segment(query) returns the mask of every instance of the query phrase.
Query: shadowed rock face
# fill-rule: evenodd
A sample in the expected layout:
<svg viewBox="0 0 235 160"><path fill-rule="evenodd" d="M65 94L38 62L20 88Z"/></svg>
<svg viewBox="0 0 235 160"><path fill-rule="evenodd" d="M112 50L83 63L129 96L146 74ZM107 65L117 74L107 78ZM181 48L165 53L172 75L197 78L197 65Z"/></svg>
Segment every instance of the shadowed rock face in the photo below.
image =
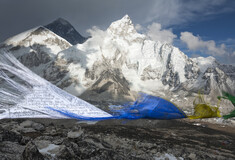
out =
<svg viewBox="0 0 235 160"><path fill-rule="evenodd" d="M103 100L108 101L113 100L111 101L119 102L129 100L134 100L134 96L129 87L129 83L128 82L125 78L120 70L116 68L117 69L104 70L106 71L101 72L99 76L92 85L92 86L87 89L80 97L89 101L90 100L97 100L95 101ZM89 74L90 70L89 72L88 70L86 74Z"/></svg>
<svg viewBox="0 0 235 160"><path fill-rule="evenodd" d="M82 43L88 39L79 34L71 24L67 21L61 18L58 19L47 25L45 25L46 28L52 31L58 35L65 39L69 42L74 45L80 43Z"/></svg>
<svg viewBox="0 0 235 160"><path fill-rule="evenodd" d="M125 94L129 94L130 89L128 85L129 85L127 81L123 76L121 78L121 74L123 74L117 69L115 70L110 70L102 72L99 78L92 86L92 90L96 91L97 93L101 93L108 90L110 91L114 91L114 93L116 89L117 91L117 93Z"/></svg>
<svg viewBox="0 0 235 160"><path fill-rule="evenodd" d="M45 52L44 51L36 50L37 51L32 51L27 54L25 54L19 57L19 61L23 62L24 65L28 67L40 66L38 65L49 63L47 62L51 61L51 57ZM36 45L39 47L43 47L44 46Z"/></svg>

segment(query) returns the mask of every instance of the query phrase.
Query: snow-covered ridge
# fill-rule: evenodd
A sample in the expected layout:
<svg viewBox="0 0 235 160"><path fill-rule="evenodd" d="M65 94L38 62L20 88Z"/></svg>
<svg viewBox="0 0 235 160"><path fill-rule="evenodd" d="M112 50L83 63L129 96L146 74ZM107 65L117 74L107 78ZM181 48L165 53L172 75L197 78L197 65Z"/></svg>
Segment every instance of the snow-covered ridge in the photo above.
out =
<svg viewBox="0 0 235 160"><path fill-rule="evenodd" d="M48 29L42 26L39 26L21 33L9 38L5 41L4 42L5 45L10 45L15 46L20 45L24 45L28 46L36 42L38 43L39 42L44 41L49 38L55 38L55 37L62 41L63 41L71 46L71 44L64 39ZM26 44L27 40L29 42L30 40L30 43Z"/></svg>
<svg viewBox="0 0 235 160"><path fill-rule="evenodd" d="M28 67L36 73L42 76L44 71L46 68L46 64L53 60L57 54L59 52L67 48L72 46L71 44L61 37L44 27L40 26L22 33L8 39L3 43L4 47L0 48L0 50L4 49L9 51L19 60L26 66Z"/></svg>
<svg viewBox="0 0 235 160"><path fill-rule="evenodd" d="M60 69L63 68L62 71L69 73L69 77L66 73L61 81L56 83L62 88L78 96L87 90L93 89L93 84L97 82L102 74L107 71L110 73L120 74L128 84L129 90L137 92L141 91L153 94L160 93L164 94L165 91L176 91L183 90L187 92L196 92L201 89L205 89L208 94L214 91L211 87L215 87L216 93L220 94L222 89L234 93L234 89L230 90L227 86L234 85L234 81L228 76L222 81L220 85L216 85L218 82L218 78L212 78L218 75L216 69L221 66L213 57L203 58L204 57L194 58L189 58L177 48L167 43L155 42L146 38L146 36L138 33L135 29L130 17L127 15L121 19L114 22L104 31L95 28L91 30L92 38L88 39L85 43L73 46L59 53L55 62ZM214 68L216 73L212 76L208 77L209 72L208 68ZM117 83L110 79L105 83ZM55 66L51 65L48 70L52 69ZM115 91L115 86L112 87Z"/></svg>
<svg viewBox="0 0 235 160"><path fill-rule="evenodd" d="M19 42L23 40L27 37L34 31L40 27L36 27L34 28L21 33L7 39L7 41L6 39L4 43L7 45L14 45L14 46L18 44Z"/></svg>

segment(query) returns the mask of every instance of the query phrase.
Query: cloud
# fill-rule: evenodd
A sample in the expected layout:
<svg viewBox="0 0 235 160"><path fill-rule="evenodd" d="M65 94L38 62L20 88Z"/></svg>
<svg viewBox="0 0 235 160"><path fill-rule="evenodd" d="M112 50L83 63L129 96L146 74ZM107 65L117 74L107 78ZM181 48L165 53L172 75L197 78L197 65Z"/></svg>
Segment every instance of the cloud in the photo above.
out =
<svg viewBox="0 0 235 160"><path fill-rule="evenodd" d="M191 53L191 57L194 58L201 57L201 55L193 53L192 55Z"/></svg>
<svg viewBox="0 0 235 160"><path fill-rule="evenodd" d="M235 50L232 54L232 56L234 56L235 58Z"/></svg>
<svg viewBox="0 0 235 160"><path fill-rule="evenodd" d="M196 0L198 1L192 0L156 0L158 1L154 1L152 5L147 14L145 23L149 23L156 22L160 23L165 27L171 26L174 25L181 25L185 23L191 22L196 20L200 21L205 19L214 15L218 15L218 14L230 12L235 10L234 6L235 2L226 0Z"/></svg>
<svg viewBox="0 0 235 160"><path fill-rule="evenodd" d="M36 1L28 0L0 0L0 18L1 22L0 29L1 32L0 37L0 42L7 38L21 32L39 25L45 25L60 17L64 18L70 22L82 35L86 34L85 30L95 25L98 26L102 29L106 29L110 24L112 22L120 18L126 14L128 14L134 22L146 26L154 22L162 24L163 28L173 25L183 25L188 22L200 21L204 17L213 17L213 15L228 12L235 9L235 1L229 0L196 0L149 0L145 1L141 0L88 0L72 0L68 1L62 0L34 0Z"/></svg>
<svg viewBox="0 0 235 160"><path fill-rule="evenodd" d="M220 46L216 46L216 45L215 41L211 40L207 41L203 41L199 36L195 36L190 32L181 32L180 40L185 43L186 43L187 47L191 50L202 50L206 52L208 54L215 56L221 56L226 54L227 53L225 44L221 44Z"/></svg>
<svg viewBox="0 0 235 160"><path fill-rule="evenodd" d="M136 24L135 27L136 31L142 31L143 29L143 28L140 24Z"/></svg>
<svg viewBox="0 0 235 160"><path fill-rule="evenodd" d="M174 35L170 29L166 30L167 29L162 29L162 28L161 24L157 23L153 23L147 27L147 31L146 34L151 40L158 41L165 43L170 43L170 45L177 36L175 34Z"/></svg>
<svg viewBox="0 0 235 160"><path fill-rule="evenodd" d="M104 41L104 37L108 36L107 35L107 32L100 29L96 26L91 27L93 28L87 30L87 31L90 35L92 38L92 42L91 40L90 42L88 38L89 43L88 45L92 45L103 46Z"/></svg>

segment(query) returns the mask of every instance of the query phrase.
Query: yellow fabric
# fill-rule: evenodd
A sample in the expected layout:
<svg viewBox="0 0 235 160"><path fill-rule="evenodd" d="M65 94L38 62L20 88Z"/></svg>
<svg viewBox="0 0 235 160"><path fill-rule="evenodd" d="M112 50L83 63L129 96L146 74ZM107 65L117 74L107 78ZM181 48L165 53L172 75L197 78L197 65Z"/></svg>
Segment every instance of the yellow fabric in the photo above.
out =
<svg viewBox="0 0 235 160"><path fill-rule="evenodd" d="M191 119L209 118L216 117L221 117L219 109L218 109L220 101L218 101L217 106L218 107L212 106L204 100L203 94L202 96L199 92L198 97L196 97L193 103L194 105L194 114L190 116L187 116Z"/></svg>

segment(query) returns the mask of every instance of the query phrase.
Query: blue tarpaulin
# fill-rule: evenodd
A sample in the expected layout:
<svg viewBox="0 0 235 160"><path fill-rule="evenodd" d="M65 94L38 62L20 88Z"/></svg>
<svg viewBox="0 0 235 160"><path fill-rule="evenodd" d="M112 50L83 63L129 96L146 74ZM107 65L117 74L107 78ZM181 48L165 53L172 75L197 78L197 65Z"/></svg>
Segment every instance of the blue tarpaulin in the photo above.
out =
<svg viewBox="0 0 235 160"><path fill-rule="evenodd" d="M93 120L98 121L96 120L115 119L138 119L142 118L157 119L176 119L185 118L187 117L185 113L175 105L172 103L162 98L142 93L141 95L140 93L140 98L134 102L130 103L127 103L121 106L111 106L110 112L111 110L112 117L88 117L80 116L76 114L63 110L54 109L50 107L47 108L49 108L60 113L69 117L81 120Z"/></svg>
<svg viewBox="0 0 235 160"><path fill-rule="evenodd" d="M124 105L124 108L119 110L115 110L113 111L119 113L119 116L123 118L132 119L144 118L157 119L174 119L185 118L187 117L183 111L177 107L172 103L162 98L142 93L141 95L140 93L140 98L133 103L131 105L131 103Z"/></svg>

